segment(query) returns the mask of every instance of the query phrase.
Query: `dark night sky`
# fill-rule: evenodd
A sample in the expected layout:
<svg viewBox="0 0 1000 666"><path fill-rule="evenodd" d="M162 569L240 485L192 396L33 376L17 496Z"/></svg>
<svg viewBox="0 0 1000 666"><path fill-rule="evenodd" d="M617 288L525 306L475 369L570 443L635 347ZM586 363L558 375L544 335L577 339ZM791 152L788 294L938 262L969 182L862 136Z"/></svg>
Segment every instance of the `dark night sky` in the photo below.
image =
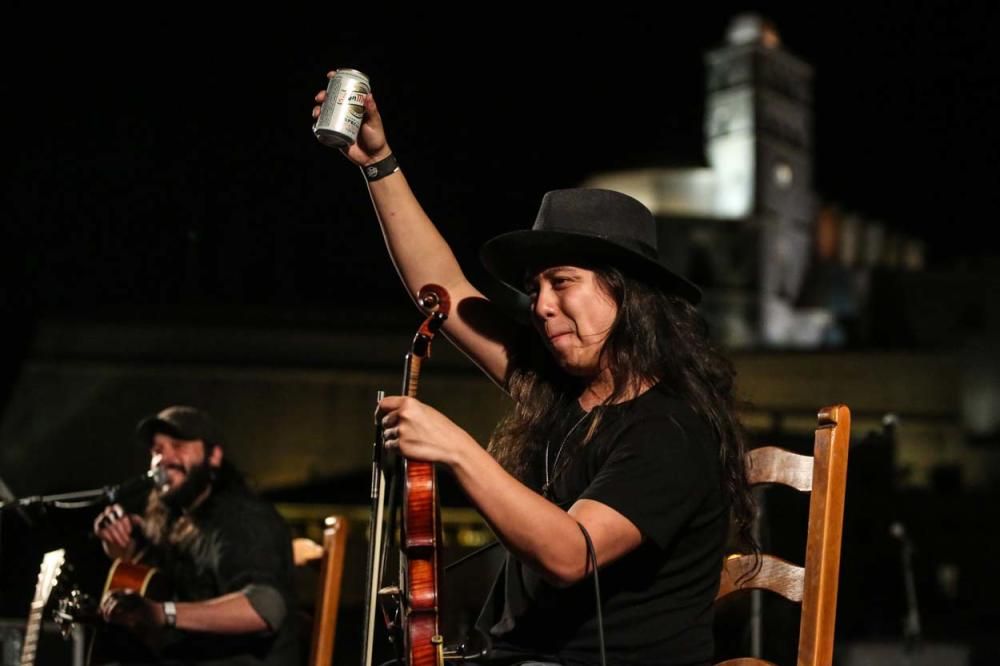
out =
<svg viewBox="0 0 1000 666"><path fill-rule="evenodd" d="M10 292L7 304L36 311L70 307L199 301L319 306L336 300L339 281L363 276L373 293L398 293L359 174L340 156L315 142L310 131L311 98L334 66L353 66L369 73L395 149L418 195L475 276L474 248L496 232L529 225L542 192L576 183L591 172L620 167L687 163L700 158L704 51L721 44L732 9L672 5L677 9L609 11L617 3L578 17L536 19L505 4L462 11L378 16L359 5L352 20L346 6L258 13L171 9L162 16L121 9L113 28L109 16L38 9L13 11L5 31L22 39L1 86L7 110L7 162L13 166L8 270L20 288ZM820 195L928 240L932 265L948 265L961 256L986 254L982 231L999 205L997 121L997 9L989 3L842 4L786 10L756 6L776 22L787 49L815 65L816 188Z"/></svg>

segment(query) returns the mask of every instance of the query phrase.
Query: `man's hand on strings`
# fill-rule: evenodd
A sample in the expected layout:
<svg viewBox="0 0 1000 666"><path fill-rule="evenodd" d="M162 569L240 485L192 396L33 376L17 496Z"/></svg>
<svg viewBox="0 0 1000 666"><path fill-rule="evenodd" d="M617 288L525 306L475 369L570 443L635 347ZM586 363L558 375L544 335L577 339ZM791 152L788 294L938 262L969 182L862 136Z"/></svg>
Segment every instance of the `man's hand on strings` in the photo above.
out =
<svg viewBox="0 0 1000 666"><path fill-rule="evenodd" d="M100 613L103 619L110 623L137 630L155 630L165 625L165 616L161 604L153 602L141 596L132 590L116 590L107 596L100 606Z"/></svg>

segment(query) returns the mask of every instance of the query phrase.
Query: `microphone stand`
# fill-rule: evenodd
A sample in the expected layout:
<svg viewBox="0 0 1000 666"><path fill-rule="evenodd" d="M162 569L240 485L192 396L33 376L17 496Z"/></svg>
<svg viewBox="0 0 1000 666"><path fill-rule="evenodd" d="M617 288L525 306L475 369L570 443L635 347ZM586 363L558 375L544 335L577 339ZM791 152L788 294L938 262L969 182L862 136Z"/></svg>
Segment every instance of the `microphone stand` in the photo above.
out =
<svg viewBox="0 0 1000 666"><path fill-rule="evenodd" d="M102 500L114 502L118 494L118 488L114 486L106 486L99 489L88 490L50 495L37 495L18 499L16 498L0 503L0 511L9 508L21 508L39 504L43 506L52 506L56 508L69 509L85 508L96 505Z"/></svg>
<svg viewBox="0 0 1000 666"><path fill-rule="evenodd" d="M907 606L907 611L903 618L903 628L904 650L909 662L914 652L918 651L921 635L921 629L915 582L912 564L913 545L902 523L896 522L890 526L891 534L901 542L901 560Z"/></svg>
<svg viewBox="0 0 1000 666"><path fill-rule="evenodd" d="M106 486L96 489L46 495L38 495L21 498L15 498L0 478L0 515L1 519L8 508L16 511L30 527L34 522L24 508L39 505L44 508L51 507L62 509L84 509L103 503L115 503L123 492L131 489L135 481ZM74 623L72 628L73 652L73 664L84 664L84 639L83 626ZM151 472L146 477L158 481L160 477ZM0 523L0 539L2 539L2 523ZM0 543L0 555L2 555L2 543ZM64 633L65 639L70 636Z"/></svg>
<svg viewBox="0 0 1000 666"><path fill-rule="evenodd" d="M139 477L114 485L110 485L97 489L88 490L48 495L37 495L19 499L11 497L6 501L0 503L0 512L9 507L20 509L24 507L39 504L64 509L74 509L87 508L103 502L113 503L119 501L120 496L147 484L151 486L162 485L165 481L165 473L162 467L156 467Z"/></svg>
<svg viewBox="0 0 1000 666"><path fill-rule="evenodd" d="M0 498L4 503L14 499L13 494L5 482L0 477ZM3 571L3 564L2 560L3 548L3 521L2 523L3 512L0 510L0 571ZM31 520L27 515L22 508L18 508L17 511L29 526L33 524ZM0 506L4 506L1 502Z"/></svg>

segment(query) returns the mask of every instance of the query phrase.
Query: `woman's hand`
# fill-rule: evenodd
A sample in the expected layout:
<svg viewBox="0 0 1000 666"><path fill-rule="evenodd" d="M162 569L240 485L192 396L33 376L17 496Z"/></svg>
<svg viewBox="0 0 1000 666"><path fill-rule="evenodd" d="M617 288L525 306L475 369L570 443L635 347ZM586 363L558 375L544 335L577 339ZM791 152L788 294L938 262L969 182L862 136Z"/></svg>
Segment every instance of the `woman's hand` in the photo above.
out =
<svg viewBox="0 0 1000 666"><path fill-rule="evenodd" d="M363 167L386 158L392 153L388 145L380 114L371 93L365 97L364 117L355 143L340 150L344 155L355 164ZM312 118L317 119L320 113L320 106L326 98L326 91L322 90L316 94L314 99L318 104L312 108ZM332 78L336 74L336 70L327 73L328 78Z"/></svg>
<svg viewBox="0 0 1000 666"><path fill-rule="evenodd" d="M405 457L421 461L441 463L451 466L466 447L479 446L472 437L443 414L414 398L402 396L387 396L380 402L377 413L383 427L383 443L387 448L399 450Z"/></svg>

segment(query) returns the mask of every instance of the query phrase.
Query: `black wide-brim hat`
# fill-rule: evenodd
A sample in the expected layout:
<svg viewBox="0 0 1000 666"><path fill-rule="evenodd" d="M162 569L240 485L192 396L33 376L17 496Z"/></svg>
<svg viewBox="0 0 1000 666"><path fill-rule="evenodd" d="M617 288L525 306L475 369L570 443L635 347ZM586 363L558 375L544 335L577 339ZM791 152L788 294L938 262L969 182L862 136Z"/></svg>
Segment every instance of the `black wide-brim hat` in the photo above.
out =
<svg viewBox="0 0 1000 666"><path fill-rule="evenodd" d="M146 447L150 446L154 435L158 433L163 433L175 438L183 440L202 440L208 447L223 444L223 436L220 429L207 412L194 407L178 405L165 408L156 414L142 419L136 426L136 438L139 444Z"/></svg>
<svg viewBox="0 0 1000 666"><path fill-rule="evenodd" d="M505 233L486 242L480 250L481 261L489 272L509 287L523 294L525 281L530 272L554 265L613 266L666 292L680 296L694 305L701 301L701 292L698 287L663 264L659 255L655 220L649 209L633 198L619 192L601 189L579 188L550 191L544 195L532 229Z"/></svg>

